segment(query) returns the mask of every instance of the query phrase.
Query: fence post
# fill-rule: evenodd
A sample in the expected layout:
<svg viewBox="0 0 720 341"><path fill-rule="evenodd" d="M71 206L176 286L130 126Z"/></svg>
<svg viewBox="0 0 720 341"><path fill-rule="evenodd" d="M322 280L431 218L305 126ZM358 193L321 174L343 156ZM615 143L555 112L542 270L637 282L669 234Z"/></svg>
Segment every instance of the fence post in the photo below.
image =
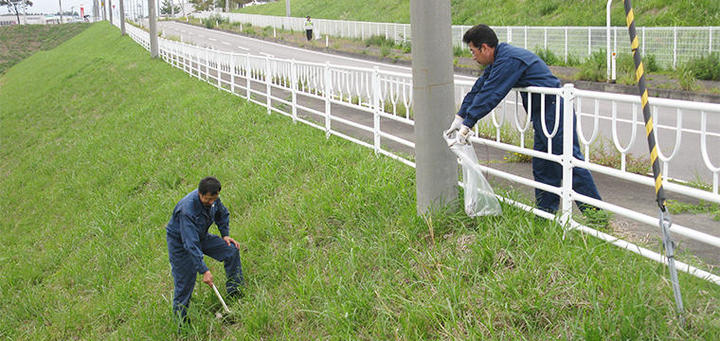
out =
<svg viewBox="0 0 720 341"><path fill-rule="evenodd" d="M567 26L564 30L565 38L564 55L564 59L565 63L567 63L568 51L568 31Z"/></svg>
<svg viewBox="0 0 720 341"><path fill-rule="evenodd" d="M249 102L251 99L251 90L250 92L251 86L251 74L250 59L249 54L246 54L246 67L245 71L246 79L246 98Z"/></svg>
<svg viewBox="0 0 720 341"><path fill-rule="evenodd" d="M708 53L711 54L712 52L712 27L708 27L709 33L709 48Z"/></svg>
<svg viewBox="0 0 720 341"><path fill-rule="evenodd" d="M268 115L271 114L271 86L272 76L271 72L272 72L270 64L270 59L266 55L265 59L266 67L265 73L266 89L266 101L267 111Z"/></svg>
<svg viewBox="0 0 720 341"><path fill-rule="evenodd" d="M527 26L524 26L524 48L526 49L528 48L527 43L527 37L528 33L527 30Z"/></svg>
<svg viewBox="0 0 720 341"><path fill-rule="evenodd" d="M205 72L205 78L204 80L209 83L209 52L209 48L206 48L205 51L204 66L205 66L204 70Z"/></svg>
<svg viewBox="0 0 720 341"><path fill-rule="evenodd" d="M330 65L329 62L326 62L324 68L324 87L323 92L324 90L325 106L325 126L326 138L329 139L331 131L331 121L330 117L331 113L331 104L330 100L332 88L331 83Z"/></svg>
<svg viewBox="0 0 720 341"><path fill-rule="evenodd" d="M563 149L561 163L563 169L561 193L561 216L560 221L564 228L567 228L571 218L572 210L572 187L573 155L573 138L575 134L574 123L574 114L573 110L575 93L574 85L570 83L564 85L562 90L563 118Z"/></svg>
<svg viewBox="0 0 720 341"><path fill-rule="evenodd" d="M617 30L618 32L617 27L614 27L614 40L613 38L614 43L613 48L613 53L614 51L617 55ZM644 49L644 29L643 31L643 51ZM644 51L643 52L644 54Z"/></svg>
<svg viewBox="0 0 720 341"><path fill-rule="evenodd" d="M291 116L292 114L293 123L297 123L297 92L298 84L297 67L295 59L291 59L291 75L292 107L292 111Z"/></svg>
<svg viewBox="0 0 720 341"><path fill-rule="evenodd" d="M231 54L230 57L230 89L232 94L235 95L235 79L236 65L235 56Z"/></svg>
<svg viewBox="0 0 720 341"><path fill-rule="evenodd" d="M547 28L545 28L544 31L544 49L547 50Z"/></svg>
<svg viewBox="0 0 720 341"><path fill-rule="evenodd" d="M643 55L646 55L645 44L646 39L645 38L645 34L646 28L644 27L642 27L642 46L641 51ZM617 44L617 32L615 33L616 35L615 44ZM615 50L617 51L617 47Z"/></svg>
<svg viewBox="0 0 720 341"><path fill-rule="evenodd" d="M378 154L380 150L380 109L380 90L379 67L375 66L373 70L372 90L373 120L374 153Z"/></svg>
<svg viewBox="0 0 720 341"><path fill-rule="evenodd" d="M216 71L217 81L217 87L220 89L222 89L221 77L221 69L220 60L219 56L215 53L213 53L214 62Z"/></svg>
<svg viewBox="0 0 720 341"><path fill-rule="evenodd" d="M677 26L673 27L673 69L676 69L677 65Z"/></svg>
<svg viewBox="0 0 720 341"><path fill-rule="evenodd" d="M588 32L588 56L592 55L591 42L592 37L591 32L592 31L591 27L589 27L587 28ZM567 32L567 27L566 30ZM567 63L567 60L566 61Z"/></svg>

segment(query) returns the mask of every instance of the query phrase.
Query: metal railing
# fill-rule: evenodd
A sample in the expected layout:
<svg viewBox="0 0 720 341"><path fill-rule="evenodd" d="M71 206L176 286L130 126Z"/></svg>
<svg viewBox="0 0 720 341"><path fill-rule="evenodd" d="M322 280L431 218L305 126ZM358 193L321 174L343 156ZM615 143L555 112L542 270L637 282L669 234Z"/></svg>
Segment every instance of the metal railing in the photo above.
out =
<svg viewBox="0 0 720 341"><path fill-rule="evenodd" d="M493 26L501 42L506 42L533 51L543 49L551 52L566 62L570 59L575 58L581 61L597 52L606 50L607 34L606 26L591 26L573 27L549 26L545 27L531 26ZM641 53L645 56L653 56L660 67L674 69L688 61L720 50L720 25L706 27L638 27ZM397 43L403 43L411 41L410 24L368 22L319 19L313 19L315 36L323 35L345 38L366 39L372 36L382 36ZM271 16L237 13L200 12L192 15L199 18L206 18L213 15L219 15L228 19L232 22L248 23L255 26L298 31L303 31L304 18ZM610 38L613 51L629 54L627 30L626 26L610 27ZM472 26L464 25L452 25L453 47L466 48L462 41L462 35Z"/></svg>
<svg viewBox="0 0 720 341"><path fill-rule="evenodd" d="M160 38L159 43L160 56L171 65L222 90L245 98L252 102L266 107L268 114L275 112L324 131L327 137L334 135L373 149L376 153L385 155L414 167L413 159L402 153L413 150L412 83L411 75L368 69L298 61L217 51ZM619 122L617 108L628 107L633 113L640 102L637 97L578 90L569 84L562 88L539 88L535 87L515 89L491 112L491 120L497 136L493 139L473 138L474 143L560 163L564 169L561 187L556 187L479 164L476 168L494 176L559 195L561 199L561 213L556 216L511 199L498 196L499 200L531 212L542 217L558 221L569 229L576 229L653 260L666 263L665 257L658 253L578 223L572 216L572 202L578 200L652 226L657 226L657 219L634 210L584 196L572 190L572 167L583 167L595 172L653 187L652 178L593 163L588 148L597 136L601 119L598 109L600 101L611 101L613 110L611 124ZM575 118L573 111L578 112L578 119L592 119L592 132L588 138L582 124L578 124L577 132L588 157L585 162L572 157L572 140L564 141L562 153L558 155L548 151L536 151L524 145L523 134L527 134L530 120L520 107L520 93L532 94L545 100L552 96L564 102L564 126L571 127ZM701 125L697 131L703 158L714 175L713 192L705 191L680 184L666 183L666 190L720 204L717 180L720 169L709 162L707 120L709 116L720 119L720 105L716 104L674 101L651 98L650 104L671 107L682 118L684 111L697 110L701 112ZM673 233L720 248L720 238L676 223L672 228ZM685 263L676 262L679 270L720 285L720 277ZM514 128L521 136L519 144L503 142L501 132L504 119L512 115ZM132 26L127 26L128 34L145 48L149 48L148 33ZM456 82L456 96L460 97L471 87L472 82ZM543 127L544 136L553 137L557 129L557 123L552 127ZM582 105L588 101L595 110L587 112ZM626 121L632 128L641 123L636 119ZM572 139L572 134L564 134L565 140Z"/></svg>

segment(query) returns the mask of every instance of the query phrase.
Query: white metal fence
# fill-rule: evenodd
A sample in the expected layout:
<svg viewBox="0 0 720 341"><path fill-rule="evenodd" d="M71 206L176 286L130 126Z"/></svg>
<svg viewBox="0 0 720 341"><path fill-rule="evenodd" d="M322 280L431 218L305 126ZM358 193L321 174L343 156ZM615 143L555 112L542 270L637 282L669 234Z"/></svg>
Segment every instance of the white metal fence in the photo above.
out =
<svg viewBox="0 0 720 341"><path fill-rule="evenodd" d="M412 84L411 75L368 69L298 61L216 51L159 38L159 54L167 62L194 77L204 80L220 89L266 107L268 114L275 112L291 117L294 122L300 122L325 131L327 136L335 135L367 147L414 167L413 159L398 152L404 150L411 154L413 149ZM638 130L643 131L638 97L578 90L571 85L560 88L532 88L514 89L490 115L496 134L495 139L472 138L474 143L557 162L566 170L581 167L610 176L648 186L648 194L655 187L652 178L627 172L622 166L618 169L593 163L589 145L597 138L601 120L607 120L616 128L624 123L631 131L632 140ZM666 263L665 257L658 253L580 224L572 219L572 201L579 200L645 224L657 226L658 218L635 211L632 207L622 207L580 195L572 190L572 171L564 171L562 186L555 187L493 168L478 164L479 169L494 176L559 195L561 199L561 214L557 217L508 198L498 197L502 201L549 219L554 219L571 229L576 229L656 261ZM559 155L544 151L536 151L524 145L523 134L529 133L529 119L518 100L520 93L539 94L543 100L553 96L566 102L563 126L572 127L575 109L581 121L577 131L588 161L572 158L572 143L565 140L563 153ZM713 164L707 147L708 119L720 119L720 105L649 98L652 107L667 107L676 112L679 123L686 113L698 111L701 123L698 129L688 132L697 134L703 159L714 176L713 191L705 191L679 184L665 182L665 190L720 204L718 189L719 167ZM679 224L673 224L673 233L720 248L720 238ZM720 285L720 276L677 261L678 269ZM512 117L514 130L521 135L519 144L504 142L500 131L506 117ZM149 50L148 33L132 26L126 26L130 37ZM610 118L602 118L598 109L603 101L610 102L613 111ZM460 97L472 86L472 82L456 82L456 97ZM558 125L542 129L546 136L553 137ZM619 118L621 108L629 110L633 118ZM583 121L591 121L589 134ZM624 144L617 147L623 153L627 152ZM564 133L566 140L573 135Z"/></svg>
<svg viewBox="0 0 720 341"><path fill-rule="evenodd" d="M528 26L495 26L494 29L500 40L533 51L541 49L548 50L566 62L572 57L582 61L595 52L607 50L607 28L598 26L568 27L550 26L546 27ZM720 51L720 26L707 27L637 27L642 56L653 56L660 67L675 68L692 59ZM372 36L382 36L397 43L409 42L411 38L410 24L386 23L316 19L312 19L315 25L314 33L334 37L366 39ZM206 18L212 15L219 15L233 22L249 23L256 26L299 31L303 31L304 18L256 15L252 14L202 12L193 15L199 18ZM627 27L610 27L610 38L613 51L630 54L629 41ZM462 25L452 25L453 46L466 48L462 42L462 35L472 26Z"/></svg>

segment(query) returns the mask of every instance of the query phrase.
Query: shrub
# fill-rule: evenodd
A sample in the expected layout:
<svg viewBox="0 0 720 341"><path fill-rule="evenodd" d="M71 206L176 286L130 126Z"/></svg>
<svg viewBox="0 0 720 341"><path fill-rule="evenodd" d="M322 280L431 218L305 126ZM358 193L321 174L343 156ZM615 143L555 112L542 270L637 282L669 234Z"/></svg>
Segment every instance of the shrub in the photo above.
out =
<svg viewBox="0 0 720 341"><path fill-rule="evenodd" d="M219 15L212 15L207 18L202 19L202 22L206 28L213 28L220 24L229 23L229 19L226 18Z"/></svg>
<svg viewBox="0 0 720 341"><path fill-rule="evenodd" d="M687 91L691 91L697 89L698 87L696 83L696 80L694 72L689 65L685 65L677 69L678 80L682 89Z"/></svg>
<svg viewBox="0 0 720 341"><path fill-rule="evenodd" d="M388 39L384 36L378 35L374 35L364 40L367 47L373 45L382 47L383 46L391 46L395 44L392 41Z"/></svg>
<svg viewBox="0 0 720 341"><path fill-rule="evenodd" d="M582 80L593 81L602 81L606 80L607 76L606 65L606 55L605 50L600 50L595 52L583 62L580 66L580 70L578 74L578 78Z"/></svg>
<svg viewBox="0 0 720 341"><path fill-rule="evenodd" d="M454 46L453 49L453 55L459 57L472 57L472 56L471 52L467 49L465 49L461 46Z"/></svg>
<svg viewBox="0 0 720 341"><path fill-rule="evenodd" d="M560 60L552 51L548 49L540 48L535 51L535 54L539 57L548 65L560 65L564 63L564 61Z"/></svg>
<svg viewBox="0 0 720 341"><path fill-rule="evenodd" d="M720 54L716 53L711 53L713 54L706 55L699 58L695 58L688 61L685 68L687 72L691 72L696 79L707 80L720 81Z"/></svg>
<svg viewBox="0 0 720 341"><path fill-rule="evenodd" d="M645 68L647 72L656 72L661 70L660 66L658 64L654 55L650 54L643 56L643 63Z"/></svg>

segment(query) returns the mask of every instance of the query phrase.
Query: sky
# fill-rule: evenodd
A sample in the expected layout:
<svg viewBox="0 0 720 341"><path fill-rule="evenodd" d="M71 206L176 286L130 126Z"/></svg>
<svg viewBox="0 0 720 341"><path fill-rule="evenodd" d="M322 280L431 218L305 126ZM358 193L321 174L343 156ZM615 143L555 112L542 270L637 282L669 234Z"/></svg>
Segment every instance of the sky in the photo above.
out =
<svg viewBox="0 0 720 341"><path fill-rule="evenodd" d="M31 0L34 5L28 8L28 13L57 13L59 10L59 0ZM72 6L79 14L79 7L81 6L85 7L85 12L92 12L92 8L93 0L61 0L63 11L69 11ZM5 5L0 8L0 14L8 13L8 9Z"/></svg>
<svg viewBox="0 0 720 341"><path fill-rule="evenodd" d="M84 7L85 14L92 14L93 0L31 0L34 4L26 11L29 13L43 13L47 14L52 13L57 13L59 10L59 1L62 1L63 12L70 11L73 6L74 10L79 13L79 7ZM124 7L128 8L128 3L136 4L142 1L142 6L147 12L147 0L124 0ZM0 15L9 13L8 9L5 5L0 8ZM119 0L112 0L112 2L117 9L119 6ZM174 0L173 3L177 3L181 0ZM98 0L99 3L104 0ZM160 0L161 4L164 0Z"/></svg>

